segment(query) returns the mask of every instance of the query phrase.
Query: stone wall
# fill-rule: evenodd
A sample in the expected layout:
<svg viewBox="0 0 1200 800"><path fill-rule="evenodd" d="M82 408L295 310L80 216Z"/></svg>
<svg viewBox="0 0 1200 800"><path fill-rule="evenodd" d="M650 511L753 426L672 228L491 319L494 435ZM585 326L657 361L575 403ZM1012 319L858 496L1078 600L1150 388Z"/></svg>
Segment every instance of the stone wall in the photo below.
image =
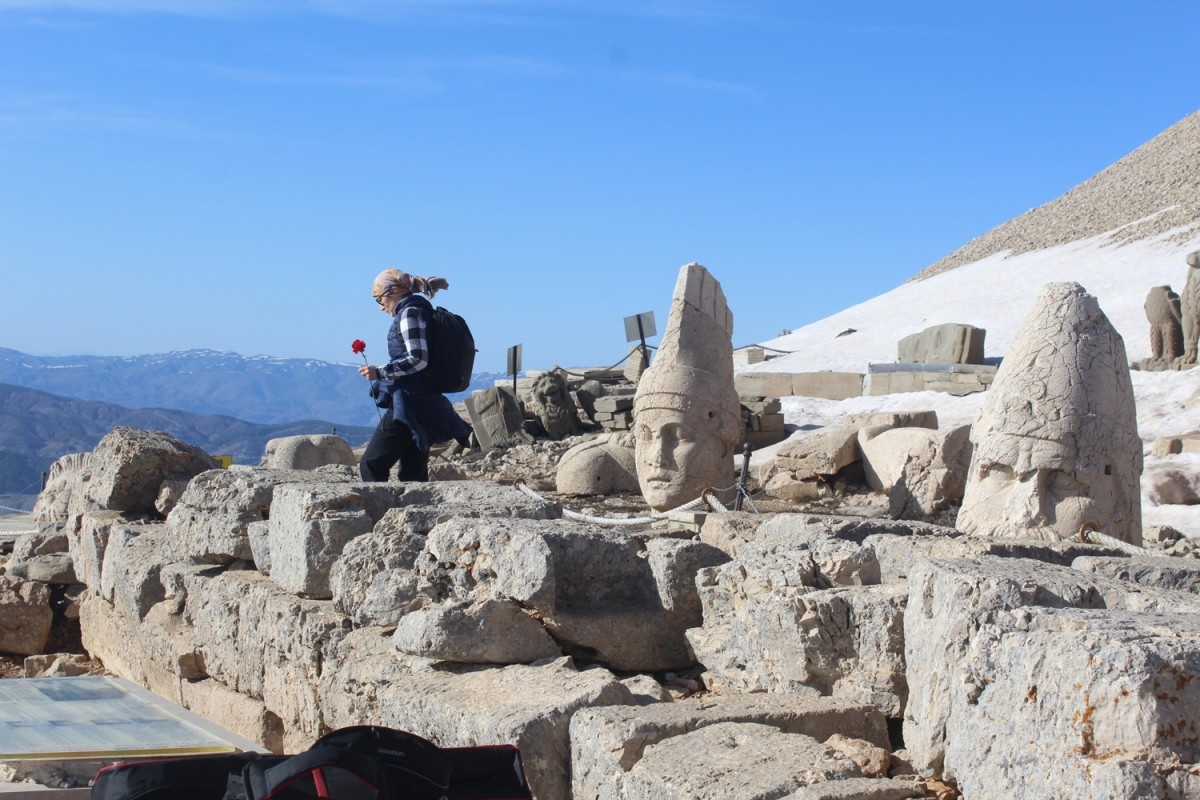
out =
<svg viewBox="0 0 1200 800"><path fill-rule="evenodd" d="M166 518L60 503L76 510L46 524L44 545L15 552L0 580L0 620L35 604L43 583L17 575L49 575L52 536L60 533L83 591L81 617L85 646L110 669L277 751L296 751L332 728L373 723L409 730L444 746L518 744L538 798L919 797L922 777L952 780L971 798L1200 797L1200 631L1197 560L1099 545L988 539L925 523L806 514L710 513L697 534L654 526L617 529L562 518L562 507L487 481L364 485L333 469L292 473L244 468L196 475Z"/></svg>

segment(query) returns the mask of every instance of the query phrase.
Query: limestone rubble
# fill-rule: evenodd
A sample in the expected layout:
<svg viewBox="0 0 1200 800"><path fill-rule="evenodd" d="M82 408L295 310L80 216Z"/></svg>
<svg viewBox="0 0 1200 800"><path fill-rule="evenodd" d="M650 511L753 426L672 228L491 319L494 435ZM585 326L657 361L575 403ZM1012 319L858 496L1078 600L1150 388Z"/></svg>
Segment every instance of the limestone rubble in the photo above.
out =
<svg viewBox="0 0 1200 800"><path fill-rule="evenodd" d="M88 491L89 474L56 485L55 518L11 556L0 580L0 620L22 619L53 586L31 577L52 575L50 557L67 553L83 592L80 611L84 645L104 666L275 750L295 752L332 728L368 723L406 729L446 746L516 743L538 798L922 797L922 778L954 781L967 798L1200 797L1200 649L1198 560L1108 545L979 537L927 522L808 513L710 513L696 532L649 524L616 528L568 517L561 505L488 480L363 484L341 466L309 470L239 467L196 474L168 514L114 510L65 496ZM116 441L92 453L88 470L122 471L109 460L134 457L143 435L114 430ZM0 650L35 651L39 642L8 644L0 624ZM879 419L850 420L849 441Z"/></svg>

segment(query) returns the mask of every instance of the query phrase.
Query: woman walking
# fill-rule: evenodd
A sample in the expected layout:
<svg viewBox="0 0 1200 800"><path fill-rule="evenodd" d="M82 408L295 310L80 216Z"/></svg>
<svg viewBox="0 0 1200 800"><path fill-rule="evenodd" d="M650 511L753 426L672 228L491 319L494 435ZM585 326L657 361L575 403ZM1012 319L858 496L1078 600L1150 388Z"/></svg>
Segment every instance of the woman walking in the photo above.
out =
<svg viewBox="0 0 1200 800"><path fill-rule="evenodd" d="M389 411L381 419L360 461L360 475L364 481L387 481L392 467L399 463L399 480L404 481L428 481L428 452L432 445L453 439L465 444L472 429L456 412L446 397L428 387L421 372L429 366L428 332L433 308L429 300L437 291L448 288L448 281L439 277L421 278L396 269L387 269L377 276L372 287L372 296L383 311L393 318L388 334L388 363L381 366L365 365L357 368L361 375L374 382L371 393L378 404Z"/></svg>

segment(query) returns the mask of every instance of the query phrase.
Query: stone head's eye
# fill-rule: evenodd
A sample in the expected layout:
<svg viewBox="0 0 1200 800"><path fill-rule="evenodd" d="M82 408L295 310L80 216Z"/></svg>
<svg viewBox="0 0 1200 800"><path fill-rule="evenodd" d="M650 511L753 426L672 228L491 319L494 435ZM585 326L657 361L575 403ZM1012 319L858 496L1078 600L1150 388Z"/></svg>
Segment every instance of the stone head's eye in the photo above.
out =
<svg viewBox="0 0 1200 800"><path fill-rule="evenodd" d="M980 478L985 480L989 479L1004 480L1013 480L1015 476L1013 469L1008 465L994 462L988 464L982 465L980 469Z"/></svg>

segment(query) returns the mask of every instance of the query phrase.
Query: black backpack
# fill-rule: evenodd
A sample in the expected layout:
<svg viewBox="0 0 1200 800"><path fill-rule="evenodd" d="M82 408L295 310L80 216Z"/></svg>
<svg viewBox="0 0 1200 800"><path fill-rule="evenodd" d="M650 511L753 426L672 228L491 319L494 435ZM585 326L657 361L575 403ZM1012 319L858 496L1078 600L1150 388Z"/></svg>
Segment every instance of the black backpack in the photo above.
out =
<svg viewBox="0 0 1200 800"><path fill-rule="evenodd" d="M90 796L99 800L222 800L230 786L240 784L244 766L261 757L257 752L240 753L138 761L117 764L101 768L93 780Z"/></svg>
<svg viewBox="0 0 1200 800"><path fill-rule="evenodd" d="M244 753L133 762L105 767L98 773L91 789L92 800L315 800L322 797L337 800L485 800L530 800L531 796L518 749L511 745L441 748L414 734L379 726L354 726L340 729L318 739L308 750L293 756Z"/></svg>
<svg viewBox="0 0 1200 800"><path fill-rule="evenodd" d="M470 385L476 351L474 338L465 320L460 316L442 307L431 309L428 334L429 364L421 373L425 378L426 385L435 392L445 394L465 391Z"/></svg>

